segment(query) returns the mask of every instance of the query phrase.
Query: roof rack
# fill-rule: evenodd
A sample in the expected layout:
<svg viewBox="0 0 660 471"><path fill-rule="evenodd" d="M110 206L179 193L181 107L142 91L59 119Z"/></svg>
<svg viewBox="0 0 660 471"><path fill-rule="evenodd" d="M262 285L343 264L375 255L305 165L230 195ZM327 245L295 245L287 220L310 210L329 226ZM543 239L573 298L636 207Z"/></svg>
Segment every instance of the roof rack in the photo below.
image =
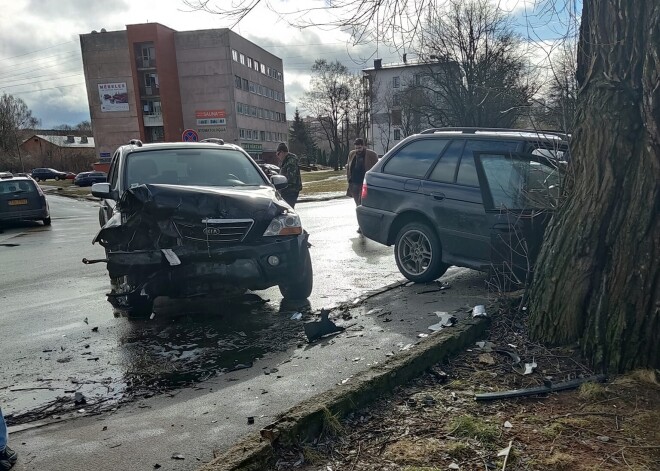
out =
<svg viewBox="0 0 660 471"><path fill-rule="evenodd" d="M138 147L142 147L143 145L142 141L138 139L131 139L129 142L130 145L135 145Z"/></svg>
<svg viewBox="0 0 660 471"><path fill-rule="evenodd" d="M206 139L202 139L200 142L210 143L214 143L220 145L224 145L225 143L223 139L217 138L204 138Z"/></svg>
<svg viewBox="0 0 660 471"><path fill-rule="evenodd" d="M532 129L495 128L489 127L446 127L442 128L432 128L424 130L419 134L432 134L439 131L456 132L460 132L466 134L475 134L482 131L489 132L510 132L531 133L553 135L565 139L569 138L569 134L554 130Z"/></svg>

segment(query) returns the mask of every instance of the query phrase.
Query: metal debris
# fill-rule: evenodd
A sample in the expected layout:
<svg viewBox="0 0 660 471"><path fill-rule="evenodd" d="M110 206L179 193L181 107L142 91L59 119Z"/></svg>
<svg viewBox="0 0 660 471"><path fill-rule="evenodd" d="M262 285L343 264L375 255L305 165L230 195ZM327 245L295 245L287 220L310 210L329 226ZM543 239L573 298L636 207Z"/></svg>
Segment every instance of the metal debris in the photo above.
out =
<svg viewBox="0 0 660 471"><path fill-rule="evenodd" d="M303 325L305 333L310 343L323 337L332 334L344 331L344 327L338 326L333 322L329 320L329 315L330 311L322 308L320 313L321 317L319 321L308 322Z"/></svg>
<svg viewBox="0 0 660 471"><path fill-rule="evenodd" d="M302 313L298 312L296 312L291 316L291 320L301 320L303 316L302 317Z"/></svg>
<svg viewBox="0 0 660 471"><path fill-rule="evenodd" d="M480 317L487 317L487 314L484 305L475 305L472 311L472 316L473 318Z"/></svg>
<svg viewBox="0 0 660 471"><path fill-rule="evenodd" d="M515 398L548 393L579 388L582 384L590 382L605 382L608 376L602 375L596 375L558 383L551 383L540 386L529 388L495 392L476 394L474 398L478 401L504 399Z"/></svg>
<svg viewBox="0 0 660 471"><path fill-rule="evenodd" d="M185 458L183 454L179 453L174 453L171 457L171 459L176 460L185 460Z"/></svg>
<svg viewBox="0 0 660 471"><path fill-rule="evenodd" d="M537 363L534 360L530 363L526 363L523 365L514 365L513 368L514 371L522 375L528 375L532 373L537 367Z"/></svg>
<svg viewBox="0 0 660 471"><path fill-rule="evenodd" d="M491 352L493 351L493 347L495 347L495 344L489 341L480 341L475 343L475 344L479 349L485 353Z"/></svg>
<svg viewBox="0 0 660 471"><path fill-rule="evenodd" d="M161 251L171 266L176 266L181 264L180 260L176 254L172 249L166 248L168 249L161 249Z"/></svg>
<svg viewBox="0 0 660 471"><path fill-rule="evenodd" d="M513 426L509 421L505 421L504 425L503 423L504 428L511 429L509 428L513 428Z"/></svg>

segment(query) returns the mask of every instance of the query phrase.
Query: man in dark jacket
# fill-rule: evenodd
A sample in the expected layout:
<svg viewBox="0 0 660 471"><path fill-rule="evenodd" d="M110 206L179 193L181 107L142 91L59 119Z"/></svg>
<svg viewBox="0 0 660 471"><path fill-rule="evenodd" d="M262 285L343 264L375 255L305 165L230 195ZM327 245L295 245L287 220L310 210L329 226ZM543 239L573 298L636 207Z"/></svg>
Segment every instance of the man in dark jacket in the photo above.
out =
<svg viewBox="0 0 660 471"><path fill-rule="evenodd" d="M362 138L358 138L354 141L355 149L349 153L346 166L348 186L347 195L353 197L357 207L360 204L361 192L365 174L378 162L378 156L374 151L367 149Z"/></svg>
<svg viewBox="0 0 660 471"><path fill-rule="evenodd" d="M276 153L280 168L280 174L286 176L288 181L288 186L280 190L280 193L285 201L294 209L299 193L302 189L302 182L298 162L298 158L295 154L289 153L286 143L279 143L277 148Z"/></svg>
<svg viewBox="0 0 660 471"><path fill-rule="evenodd" d="M361 204L362 185L366 172L372 168L378 161L378 156L374 151L367 149L362 138L358 138L354 141L355 149L349 153L346 166L348 183L347 196L352 196L357 207ZM360 227L356 232L361 233Z"/></svg>

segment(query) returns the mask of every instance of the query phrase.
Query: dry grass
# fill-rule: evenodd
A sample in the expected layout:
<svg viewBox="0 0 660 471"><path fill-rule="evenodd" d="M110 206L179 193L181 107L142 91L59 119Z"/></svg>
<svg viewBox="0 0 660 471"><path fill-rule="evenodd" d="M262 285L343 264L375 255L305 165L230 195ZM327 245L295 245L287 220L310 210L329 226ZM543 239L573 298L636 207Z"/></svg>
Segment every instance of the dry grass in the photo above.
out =
<svg viewBox="0 0 660 471"><path fill-rule="evenodd" d="M321 170L319 171L301 172L301 176L303 184L324 180L332 178L342 177L345 182L346 170L340 170L336 171L332 170Z"/></svg>
<svg viewBox="0 0 660 471"><path fill-rule="evenodd" d="M366 471L415 471L446 470L452 462L458 464L461 471L482 471L486 469L502 469L503 459L496 453L513 442L505 470L538 471L611 471L618 470L653 471L660 469L660 389L656 371L640 370L613 379L605 385L587 384L578 389L543 396L480 402L474 400L473 391L493 391L533 387L541 384L547 375L557 382L593 374L573 351L565 348L549 349L528 340L519 320L504 315L494 318L489 339L498 345L514 344L523 360L535 358L539 366L534 374L524 376L514 372L508 356L494 354L495 366L478 362L479 351L465 351L448 364L439 365L450 377L449 384L431 374L422 377L342 421L343 434L322 436L312 445L324 457L320 462L304 463L295 469L302 471L315 471L322 469ZM300 458L300 447L279 449L273 470L288 470ZM510 429L503 426L507 420L513 425Z"/></svg>

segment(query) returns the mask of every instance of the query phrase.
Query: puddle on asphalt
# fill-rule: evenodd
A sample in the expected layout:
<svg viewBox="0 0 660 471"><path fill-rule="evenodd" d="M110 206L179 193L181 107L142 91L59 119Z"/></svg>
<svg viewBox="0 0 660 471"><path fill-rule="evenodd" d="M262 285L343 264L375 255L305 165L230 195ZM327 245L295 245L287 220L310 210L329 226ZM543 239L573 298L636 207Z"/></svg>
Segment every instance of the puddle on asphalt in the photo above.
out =
<svg viewBox="0 0 660 471"><path fill-rule="evenodd" d="M109 409L120 403L151 396L190 386L231 371L251 367L257 359L268 353L282 351L304 339L303 322L291 320L292 311L306 312L310 305L275 305L253 294L249 294L230 301L215 299L168 301L153 319L137 321L125 319L116 319L120 326L111 338L107 356L94 354L84 357L100 370L87 374L81 371L75 378L41 379L30 388L29 397L21 398L22 393L17 391L11 405L15 413L8 417L8 423L16 425L46 418L59 418L63 415L91 413ZM73 398L76 391L84 393L86 404L73 404Z"/></svg>

